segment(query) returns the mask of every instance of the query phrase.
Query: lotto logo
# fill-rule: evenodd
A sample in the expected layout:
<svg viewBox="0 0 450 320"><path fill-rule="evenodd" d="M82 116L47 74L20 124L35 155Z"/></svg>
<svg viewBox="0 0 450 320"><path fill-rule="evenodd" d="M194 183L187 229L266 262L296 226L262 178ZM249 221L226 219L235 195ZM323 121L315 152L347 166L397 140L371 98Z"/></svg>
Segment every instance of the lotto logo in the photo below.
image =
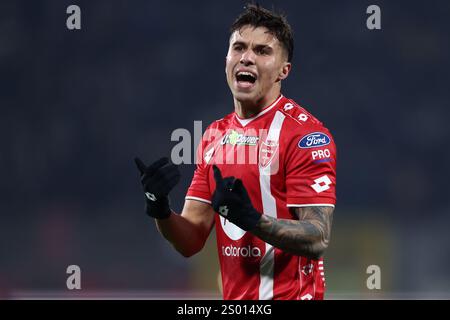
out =
<svg viewBox="0 0 450 320"><path fill-rule="evenodd" d="M312 263L305 265L302 269L302 273L306 276L310 275L312 272L314 267Z"/></svg>
<svg viewBox="0 0 450 320"><path fill-rule="evenodd" d="M156 201L157 199L154 194L147 192L145 194L148 199L152 201Z"/></svg>
<svg viewBox="0 0 450 320"><path fill-rule="evenodd" d="M308 117L304 114L302 113L298 116L298 120L304 121L304 122L308 120Z"/></svg>
<svg viewBox="0 0 450 320"><path fill-rule="evenodd" d="M330 189L330 184L331 186L332 182L327 175L325 175L321 177L314 180L315 183L310 186L318 193L320 193L326 190Z"/></svg>
<svg viewBox="0 0 450 320"><path fill-rule="evenodd" d="M293 108L294 108L293 104L289 103L286 103L284 107L284 110L287 111L292 109Z"/></svg>
<svg viewBox="0 0 450 320"><path fill-rule="evenodd" d="M227 206L220 206L219 208L219 212L222 216L226 217L228 214L228 210Z"/></svg>

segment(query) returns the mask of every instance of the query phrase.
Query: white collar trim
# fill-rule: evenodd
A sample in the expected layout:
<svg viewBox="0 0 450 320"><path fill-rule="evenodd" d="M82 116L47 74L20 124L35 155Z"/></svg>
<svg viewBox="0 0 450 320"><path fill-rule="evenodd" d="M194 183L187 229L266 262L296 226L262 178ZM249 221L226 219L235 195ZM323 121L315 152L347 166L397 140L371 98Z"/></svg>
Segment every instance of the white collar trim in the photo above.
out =
<svg viewBox="0 0 450 320"><path fill-rule="evenodd" d="M256 115L250 118L242 119L239 118L236 113L234 115L235 117L244 128L248 123L249 123L257 118L258 118L268 112L280 101L283 96L284 95L280 95L280 97L276 100L268 107L267 107L259 113Z"/></svg>

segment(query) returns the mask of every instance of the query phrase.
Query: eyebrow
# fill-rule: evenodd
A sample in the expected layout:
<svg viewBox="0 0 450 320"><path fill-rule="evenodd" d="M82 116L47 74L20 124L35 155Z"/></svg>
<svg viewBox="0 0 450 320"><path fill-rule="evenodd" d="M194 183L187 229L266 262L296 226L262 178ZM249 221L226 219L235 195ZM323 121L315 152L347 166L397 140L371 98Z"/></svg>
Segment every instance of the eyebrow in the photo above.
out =
<svg viewBox="0 0 450 320"><path fill-rule="evenodd" d="M252 47L254 48L263 49L267 48L268 49L273 50L272 46L265 44L257 44ZM232 46L239 45L246 47L248 46L247 43L246 43L242 41L234 41L236 42L232 43Z"/></svg>

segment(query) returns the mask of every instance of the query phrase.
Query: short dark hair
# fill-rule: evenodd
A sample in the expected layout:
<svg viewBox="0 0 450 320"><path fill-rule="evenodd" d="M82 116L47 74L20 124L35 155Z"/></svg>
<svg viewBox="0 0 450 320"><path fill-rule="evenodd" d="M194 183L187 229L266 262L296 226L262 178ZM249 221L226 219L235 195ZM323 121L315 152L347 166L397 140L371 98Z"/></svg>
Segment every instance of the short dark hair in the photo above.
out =
<svg viewBox="0 0 450 320"><path fill-rule="evenodd" d="M293 34L292 30L287 20L285 15L264 8L257 4L247 4L244 9L245 9L233 23L230 29L230 37L236 30L240 30L244 26L249 25L255 27L264 27L268 29L270 33L278 39L288 54L288 62L292 61L294 47Z"/></svg>

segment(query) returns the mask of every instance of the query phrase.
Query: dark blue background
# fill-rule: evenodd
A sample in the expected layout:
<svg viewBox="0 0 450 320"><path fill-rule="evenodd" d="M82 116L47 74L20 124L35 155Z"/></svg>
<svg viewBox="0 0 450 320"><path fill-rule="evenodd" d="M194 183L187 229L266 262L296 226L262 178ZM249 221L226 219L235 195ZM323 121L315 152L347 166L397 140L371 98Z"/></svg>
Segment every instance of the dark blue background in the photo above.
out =
<svg viewBox="0 0 450 320"><path fill-rule="evenodd" d="M138 155L147 162L169 154L175 143L170 141L172 130L184 127L193 133L194 120L203 120L203 127L233 110L232 98L226 83L224 69L229 26L245 5L240 1L11 1L0 3L0 296L13 297L25 291L65 290L66 266L77 263L82 269L83 289L112 291L155 290L215 290L216 255L213 242L209 249L212 257L184 260L159 235L153 223L143 213L143 199L133 158ZM448 226L450 221L449 172L449 36L450 3L446 1L339 1L302 2L284 1L274 5L286 13L295 33L295 48L292 73L283 84L283 94L295 100L324 122L334 135L338 148L338 200L329 257L329 290L337 296L349 292L370 294L365 288L365 267L370 264L382 265L384 293L424 294L450 292L448 270L450 263ZM182 165L183 178L172 194L173 207L179 212L195 166ZM371 4L380 5L382 12L382 30L371 31L366 28L366 7ZM66 7L71 4L79 4L82 14L82 30L70 31L66 28ZM206 285L194 275L199 269L211 271ZM260 1L264 5L272 7L271 1Z"/></svg>

